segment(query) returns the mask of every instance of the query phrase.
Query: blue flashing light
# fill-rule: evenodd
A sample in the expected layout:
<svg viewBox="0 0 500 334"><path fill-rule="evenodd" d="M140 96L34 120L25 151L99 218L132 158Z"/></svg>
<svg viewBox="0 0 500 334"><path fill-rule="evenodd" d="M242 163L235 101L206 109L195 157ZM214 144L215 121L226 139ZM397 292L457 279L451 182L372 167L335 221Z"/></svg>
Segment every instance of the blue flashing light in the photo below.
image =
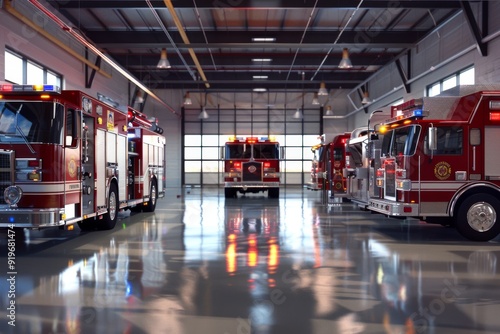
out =
<svg viewBox="0 0 500 334"><path fill-rule="evenodd" d="M61 92L60 87L59 87L55 85L43 85L43 91L46 92L52 92L59 93Z"/></svg>
<svg viewBox="0 0 500 334"><path fill-rule="evenodd" d="M421 109L416 109L413 111L413 115L414 117L423 116L423 110Z"/></svg>
<svg viewBox="0 0 500 334"><path fill-rule="evenodd" d="M10 216L9 219L9 223L14 223L15 222L15 218L12 216Z"/></svg>

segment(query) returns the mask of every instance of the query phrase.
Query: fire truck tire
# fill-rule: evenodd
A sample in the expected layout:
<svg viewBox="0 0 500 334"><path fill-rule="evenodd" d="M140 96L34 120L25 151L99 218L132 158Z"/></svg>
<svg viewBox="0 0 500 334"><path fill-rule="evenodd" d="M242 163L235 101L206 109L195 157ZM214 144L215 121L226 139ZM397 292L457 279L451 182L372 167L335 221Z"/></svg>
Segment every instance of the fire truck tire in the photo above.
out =
<svg viewBox="0 0 500 334"><path fill-rule="evenodd" d="M456 227L460 234L471 240L478 241L487 241L496 237L500 232L500 200L489 194L475 194L465 199L458 209L456 217Z"/></svg>
<svg viewBox="0 0 500 334"><path fill-rule="evenodd" d="M111 183L109 191L108 202L108 212L104 216L104 220L97 225L100 230L109 230L114 228L117 222L119 205L118 192L117 187L115 183Z"/></svg>
<svg viewBox="0 0 500 334"><path fill-rule="evenodd" d="M224 189L225 191L225 198L232 198L237 197L237 190L233 188L226 188Z"/></svg>
<svg viewBox="0 0 500 334"><path fill-rule="evenodd" d="M82 231L87 231L94 230L96 227L96 220L93 218L87 218L89 219L85 219L80 222L77 223L79 227Z"/></svg>
<svg viewBox="0 0 500 334"><path fill-rule="evenodd" d="M154 212L155 210L156 205L158 196L157 191L157 185L156 180L151 181L150 192L149 200L147 203L147 205L143 206L143 211L146 212Z"/></svg>
<svg viewBox="0 0 500 334"><path fill-rule="evenodd" d="M271 198L279 198L279 188L269 188L268 193L268 197Z"/></svg>

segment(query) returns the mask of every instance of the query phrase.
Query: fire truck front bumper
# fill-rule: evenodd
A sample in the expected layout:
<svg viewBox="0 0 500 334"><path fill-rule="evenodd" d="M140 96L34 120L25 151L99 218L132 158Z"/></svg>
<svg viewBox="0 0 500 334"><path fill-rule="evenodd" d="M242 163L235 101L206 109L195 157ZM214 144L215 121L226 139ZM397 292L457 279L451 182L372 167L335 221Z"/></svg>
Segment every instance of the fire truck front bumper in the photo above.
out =
<svg viewBox="0 0 500 334"><path fill-rule="evenodd" d="M63 211L56 209L25 209L11 208L8 206L2 205L0 208L0 228L28 228L35 229L49 227L56 227L64 225L66 223L61 219Z"/></svg>
<svg viewBox="0 0 500 334"><path fill-rule="evenodd" d="M224 187L227 188L241 188L245 189L252 188L274 188L279 187L279 182L254 182L250 183L244 182L225 182Z"/></svg>
<svg viewBox="0 0 500 334"><path fill-rule="evenodd" d="M384 214L390 216L402 216L413 217L419 215L419 209L418 204L412 203L403 203L392 201L380 199L375 199L371 198L373 199L369 199L367 209Z"/></svg>

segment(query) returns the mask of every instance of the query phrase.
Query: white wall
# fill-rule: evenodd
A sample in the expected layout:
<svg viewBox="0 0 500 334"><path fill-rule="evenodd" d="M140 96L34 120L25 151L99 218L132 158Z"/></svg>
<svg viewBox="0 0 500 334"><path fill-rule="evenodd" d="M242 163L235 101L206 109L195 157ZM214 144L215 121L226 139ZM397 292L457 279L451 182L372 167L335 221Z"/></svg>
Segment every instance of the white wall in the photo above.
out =
<svg viewBox="0 0 500 334"><path fill-rule="evenodd" d="M474 65L475 69L475 84L494 83L500 82L500 20L496 17L500 7L500 1L488 2L488 10L489 20L488 34L483 41L488 41L488 53L486 57L481 56L477 49L476 44L463 13L461 13L421 41L415 48L411 49L411 63L410 92L406 93L402 86L402 81L395 64L393 63L383 68L371 77L367 84L369 88L371 98L376 101L368 106L370 111L367 115L361 110L357 112L351 111L352 115L349 119L348 126L352 128L367 123L367 119L370 112L384 107L402 98L406 100L425 96L427 86L469 66ZM472 7L477 21L480 4L472 3ZM404 55L400 61L405 67L408 59Z"/></svg>
<svg viewBox="0 0 500 334"><path fill-rule="evenodd" d="M90 89L85 88L85 66L83 62L69 54L56 44L48 40L39 33L2 9L0 13L0 82L5 82L5 48L8 48L29 58L62 75L63 79L63 89L73 89L83 91L96 98L98 92L109 97L119 104L119 110L126 111L135 85L103 61L101 67L105 72L110 74L111 78L97 73ZM167 139L166 158L167 187L180 187L180 118L152 98L148 98L144 110L145 115L157 117ZM69 47L84 56L84 47L59 28L32 9L27 2L18 2L16 9L29 19L35 22L41 27L59 40L61 44ZM161 92L162 97L167 101L177 94L177 92L169 93ZM95 61L95 56L91 55L90 59L93 64Z"/></svg>

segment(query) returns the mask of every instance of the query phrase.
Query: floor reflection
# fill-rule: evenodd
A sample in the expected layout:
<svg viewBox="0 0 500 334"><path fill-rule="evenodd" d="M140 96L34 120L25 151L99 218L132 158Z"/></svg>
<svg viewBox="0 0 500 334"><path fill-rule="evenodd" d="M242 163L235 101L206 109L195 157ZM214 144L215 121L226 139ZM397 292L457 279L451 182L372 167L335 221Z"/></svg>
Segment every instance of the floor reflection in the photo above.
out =
<svg viewBox="0 0 500 334"><path fill-rule="evenodd" d="M5 320L0 321L0 333L259 333L493 333L500 332L500 319L497 315L500 298L497 261L500 254L499 242L475 243L464 240L452 229L423 224L415 220L397 221L360 211L350 203L323 205L316 193L297 190L282 191L280 199L271 200L263 196L251 195L225 200L218 190L191 189L189 194L160 201L156 213L122 214L116 229L107 232L51 231L31 232L15 241L20 250L16 259L17 273L15 285L15 328ZM0 308L7 310L10 301L8 284L1 284ZM9 278L5 269L0 278L4 283ZM5 254L0 252L0 259L7 265ZM3 238L0 247L7 247Z"/></svg>

